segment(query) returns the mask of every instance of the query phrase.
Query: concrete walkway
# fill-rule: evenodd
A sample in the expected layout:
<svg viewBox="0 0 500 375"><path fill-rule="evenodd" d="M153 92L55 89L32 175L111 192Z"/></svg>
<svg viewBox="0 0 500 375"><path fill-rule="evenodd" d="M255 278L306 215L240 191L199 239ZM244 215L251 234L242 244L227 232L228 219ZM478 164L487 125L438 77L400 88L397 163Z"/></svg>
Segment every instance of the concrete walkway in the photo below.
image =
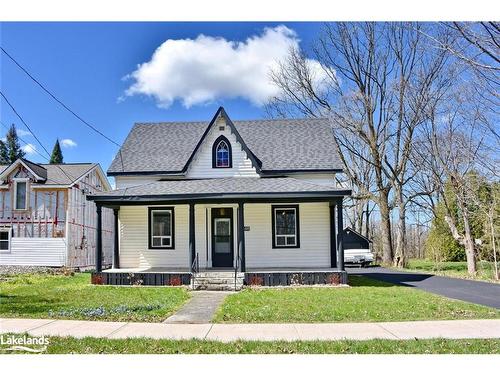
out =
<svg viewBox="0 0 500 375"><path fill-rule="evenodd" d="M217 309L222 303L227 295L234 292L212 291L191 291L192 298L180 309L176 313L165 320L164 323L187 323L191 324L196 323L210 323Z"/></svg>
<svg viewBox="0 0 500 375"><path fill-rule="evenodd" d="M361 275L382 281L398 285L412 287L451 298L495 308L500 309L500 284L440 276L430 274L422 273L401 271L382 267L371 267L367 268L345 268L349 275Z"/></svg>
<svg viewBox="0 0 500 375"><path fill-rule="evenodd" d="M445 338L455 339L492 338L500 338L500 320L465 320L443 321L390 322L372 323L342 323L294 324L179 324L108 322L32 319L12 319L2 318L0 322L0 333L25 333L36 336L68 336L78 338L87 336L101 338L126 338L141 337L159 339L196 339L229 342L238 340L255 341L267 341L284 340L288 341L315 340L338 340L347 339L354 340L387 339L391 340Z"/></svg>

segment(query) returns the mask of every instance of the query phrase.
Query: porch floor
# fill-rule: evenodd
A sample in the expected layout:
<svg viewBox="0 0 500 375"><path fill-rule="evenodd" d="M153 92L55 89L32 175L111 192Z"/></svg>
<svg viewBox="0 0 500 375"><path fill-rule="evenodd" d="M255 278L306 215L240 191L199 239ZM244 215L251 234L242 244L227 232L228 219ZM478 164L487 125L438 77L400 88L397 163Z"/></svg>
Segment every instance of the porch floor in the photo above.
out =
<svg viewBox="0 0 500 375"><path fill-rule="evenodd" d="M158 274L181 273L191 273L188 267L183 268L167 267L143 267L141 268L112 268L103 270L103 273L154 273ZM298 272L296 273L321 272L328 272L341 271L337 268L333 268L321 267L316 268L298 267L273 267L269 268L247 268L245 273L291 273ZM234 268L200 268L200 272L210 271L219 272L234 272Z"/></svg>
<svg viewBox="0 0 500 375"><path fill-rule="evenodd" d="M169 274L190 273L190 269L187 267L183 268L165 267L144 267L140 268L112 268L101 271L104 273L142 273L163 274Z"/></svg>

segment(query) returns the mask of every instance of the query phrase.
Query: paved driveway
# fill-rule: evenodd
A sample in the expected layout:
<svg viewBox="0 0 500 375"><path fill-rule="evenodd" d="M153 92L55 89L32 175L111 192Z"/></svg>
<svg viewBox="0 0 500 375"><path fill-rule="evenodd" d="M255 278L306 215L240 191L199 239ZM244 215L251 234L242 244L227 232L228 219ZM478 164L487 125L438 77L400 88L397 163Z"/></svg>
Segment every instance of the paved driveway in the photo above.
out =
<svg viewBox="0 0 500 375"><path fill-rule="evenodd" d="M500 285L486 282L465 280L461 279L438 276L428 274L400 271L379 267L370 267L368 268L346 268L348 274L359 275L363 275L378 280L404 286L413 287L451 298L483 305L500 309Z"/></svg>

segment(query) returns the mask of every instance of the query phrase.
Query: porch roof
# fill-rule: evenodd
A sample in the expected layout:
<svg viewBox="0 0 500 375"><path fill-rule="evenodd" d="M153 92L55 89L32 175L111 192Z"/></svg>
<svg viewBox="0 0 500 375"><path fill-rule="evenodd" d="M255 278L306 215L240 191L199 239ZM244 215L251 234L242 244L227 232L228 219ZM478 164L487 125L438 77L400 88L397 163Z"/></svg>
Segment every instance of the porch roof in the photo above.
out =
<svg viewBox="0 0 500 375"><path fill-rule="evenodd" d="M234 177L232 178L175 180L158 181L103 193L88 196L89 200L104 202L141 202L164 201L190 201L215 199L228 201L235 200L293 198L319 198L326 199L351 195L351 190L343 188L339 189L332 185L321 185L289 177L264 178L242 177Z"/></svg>

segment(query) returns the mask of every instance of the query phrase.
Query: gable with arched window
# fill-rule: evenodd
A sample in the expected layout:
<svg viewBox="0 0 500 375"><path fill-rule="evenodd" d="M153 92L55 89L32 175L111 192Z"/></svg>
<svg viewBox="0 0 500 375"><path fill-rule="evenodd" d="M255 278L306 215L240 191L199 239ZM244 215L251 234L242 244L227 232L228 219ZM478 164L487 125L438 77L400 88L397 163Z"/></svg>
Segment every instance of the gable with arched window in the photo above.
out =
<svg viewBox="0 0 500 375"><path fill-rule="evenodd" d="M217 138L213 145L212 152L212 168L232 168L232 155L231 144L227 138L221 135L221 136Z"/></svg>

